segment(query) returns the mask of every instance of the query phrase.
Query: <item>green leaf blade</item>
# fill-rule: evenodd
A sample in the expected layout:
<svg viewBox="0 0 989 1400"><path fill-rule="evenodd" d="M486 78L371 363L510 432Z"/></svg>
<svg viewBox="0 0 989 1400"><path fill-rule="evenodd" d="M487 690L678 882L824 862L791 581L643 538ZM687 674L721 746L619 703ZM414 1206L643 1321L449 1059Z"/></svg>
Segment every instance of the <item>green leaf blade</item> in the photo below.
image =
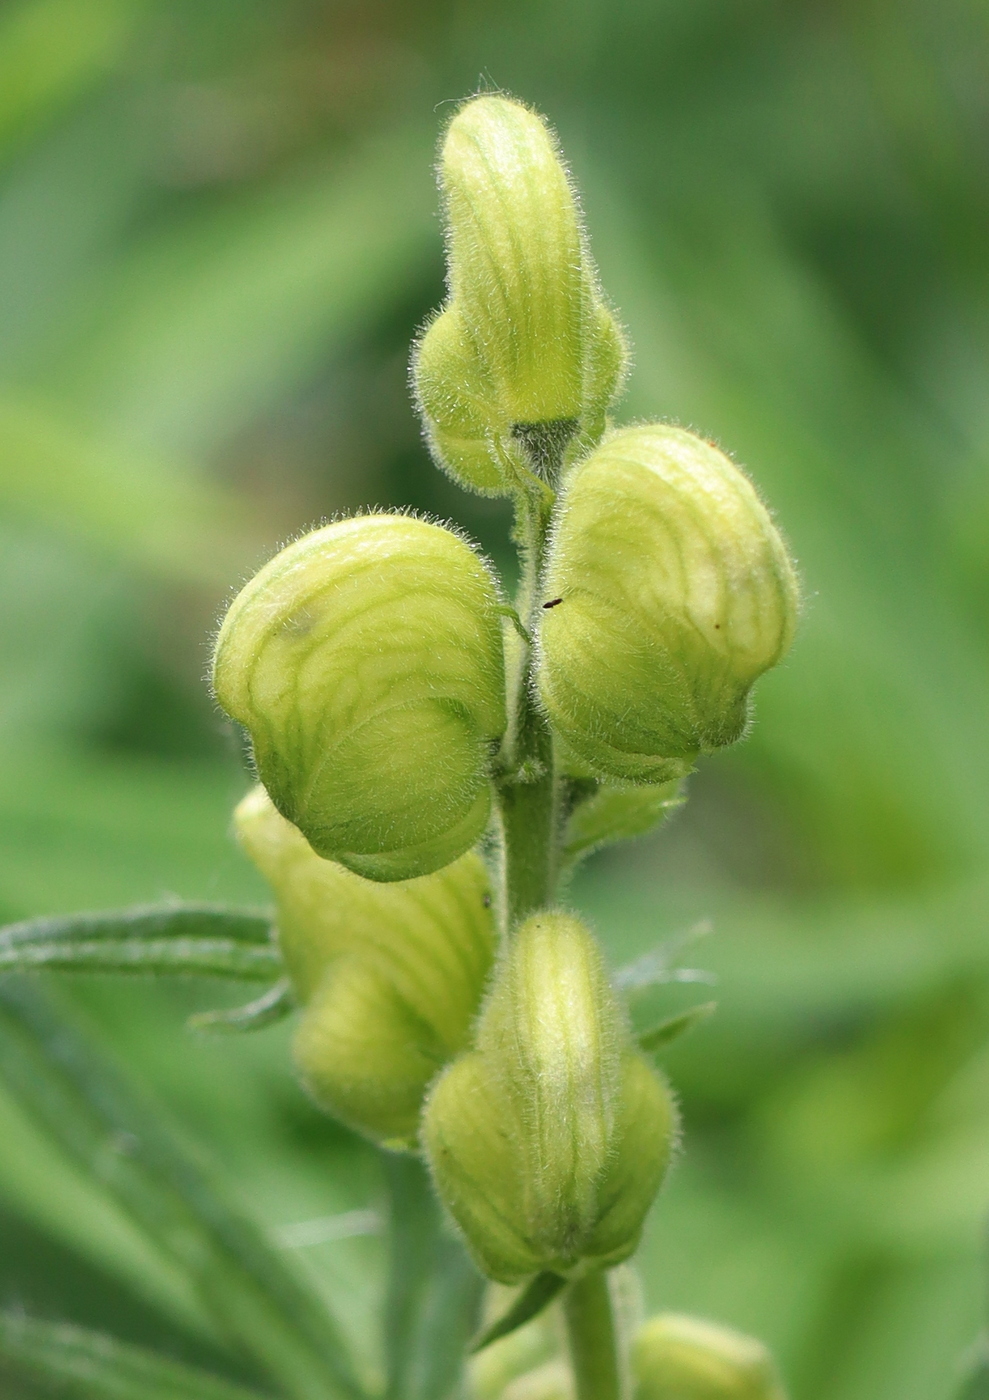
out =
<svg viewBox="0 0 989 1400"><path fill-rule="evenodd" d="M457 1391L469 1339L476 1329L484 1284L459 1240L445 1233L442 1217L426 1168L419 1159L410 1155L386 1154L383 1160L391 1204L389 1238L389 1278L385 1321L387 1376L386 1400L441 1400Z"/></svg>
<svg viewBox="0 0 989 1400"><path fill-rule="evenodd" d="M6 1372L18 1381L29 1382L59 1400L263 1400L261 1393L150 1351L80 1327L0 1312L0 1377Z"/></svg>
<svg viewBox="0 0 989 1400"><path fill-rule="evenodd" d="M222 1333L257 1361L287 1397L306 1400L315 1393L340 1398L364 1395L341 1333L322 1302L268 1239L265 1231L236 1206L200 1155L167 1125L159 1108L144 1099L68 1019L57 1013L35 985L22 978L0 978L0 1061L5 1086L48 1135L87 1175L95 1172L105 1190L162 1255L183 1272Z"/></svg>

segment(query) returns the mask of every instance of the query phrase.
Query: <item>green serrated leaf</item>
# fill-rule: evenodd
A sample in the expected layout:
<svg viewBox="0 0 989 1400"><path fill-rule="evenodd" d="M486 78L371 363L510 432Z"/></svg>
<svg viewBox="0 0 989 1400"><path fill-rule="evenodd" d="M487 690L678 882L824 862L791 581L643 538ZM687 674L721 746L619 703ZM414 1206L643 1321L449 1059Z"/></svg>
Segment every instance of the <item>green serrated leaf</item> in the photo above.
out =
<svg viewBox="0 0 989 1400"><path fill-rule="evenodd" d="M458 1239L447 1234L429 1177L421 1160L410 1155L383 1154L383 1161L391 1202L389 1237L389 1278L386 1315L387 1400L442 1400L454 1391L461 1376L468 1340L476 1329L484 1284Z"/></svg>
<svg viewBox="0 0 989 1400"><path fill-rule="evenodd" d="M566 1278L547 1271L534 1276L505 1313L484 1329L472 1343L470 1349L473 1354L515 1331L539 1315L559 1294L566 1285Z"/></svg>
<svg viewBox="0 0 989 1400"><path fill-rule="evenodd" d="M187 1024L191 1030L216 1034L225 1034L247 1032L261 1029L282 1020L295 1009L296 1002L288 979L282 979L271 988L253 1001L235 1008L198 1013L189 1017Z"/></svg>
<svg viewBox="0 0 989 1400"><path fill-rule="evenodd" d="M125 910L32 919L0 929L0 972L41 970L110 973L202 975L249 980L269 980L283 969L280 952L272 939L271 921L264 913L203 904L140 906Z"/></svg>
<svg viewBox="0 0 989 1400"><path fill-rule="evenodd" d="M19 1314L0 1313L0 1376L27 1383L60 1400L264 1400L260 1393L136 1346L76 1326L39 1320Z"/></svg>
<svg viewBox="0 0 989 1400"><path fill-rule="evenodd" d="M587 799L575 807L567 823L563 851L563 859L569 863L579 860L601 846L645 834L685 802L679 781L657 785L640 785L604 783Z"/></svg>
<svg viewBox="0 0 989 1400"><path fill-rule="evenodd" d="M655 1026L639 1033L636 1038L640 1049L647 1052L654 1052L664 1047L710 1017L717 1008L717 1002L711 1001L691 1008L684 1012L664 1020Z"/></svg>
<svg viewBox="0 0 989 1400"><path fill-rule="evenodd" d="M0 978L0 1064L7 1089L71 1160L89 1174L95 1173L104 1189L156 1249L188 1278L206 1311L229 1338L256 1359L286 1396L306 1400L314 1394L355 1398L363 1394L341 1334L325 1306L268 1239L265 1231L234 1204L207 1164L166 1124L162 1110L139 1094L68 1017L55 1010L37 986L23 978Z"/></svg>

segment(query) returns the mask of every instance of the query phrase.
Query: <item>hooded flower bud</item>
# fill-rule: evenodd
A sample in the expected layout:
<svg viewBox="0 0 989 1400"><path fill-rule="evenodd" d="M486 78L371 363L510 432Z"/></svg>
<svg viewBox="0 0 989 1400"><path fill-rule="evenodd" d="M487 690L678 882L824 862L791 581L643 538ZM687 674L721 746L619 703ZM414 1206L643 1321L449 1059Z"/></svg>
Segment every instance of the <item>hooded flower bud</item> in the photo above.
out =
<svg viewBox="0 0 989 1400"><path fill-rule="evenodd" d="M646 1212L667 1169L674 1135L675 1114L669 1090L641 1055L634 1051L594 940L582 923L567 914L543 913L532 917L518 929L477 1027L476 1050L450 1065L432 1090L423 1119L423 1139L439 1191L482 1269L494 1279L510 1283L540 1270L572 1275L588 1267L607 1267L627 1257L636 1247Z"/></svg>
<svg viewBox="0 0 989 1400"><path fill-rule="evenodd" d="M298 830L275 810L263 788L258 787L239 804L234 817L241 842L276 894L279 943L303 1016L294 1044L296 1062L307 1087L321 1107L377 1140L393 1146L414 1144L425 1088L441 1067L465 1047L494 955L495 937L488 876L480 857L470 852L443 870L408 882L383 884L366 881L337 864L318 857Z"/></svg>
<svg viewBox="0 0 989 1400"><path fill-rule="evenodd" d="M225 710L250 731L259 776L280 812L299 827L315 851L374 881L401 880L446 866L476 842L486 826L491 799L486 767L491 746L505 728L503 645L496 587L487 566L463 540L443 527L405 516L381 514L339 521L302 537L272 559L234 600L218 636L213 675L216 697Z"/></svg>
<svg viewBox="0 0 989 1400"><path fill-rule="evenodd" d="M717 448L686 431L666 425L649 425L613 432L569 478L559 510L545 578L546 596L556 604L541 614L539 689L550 719L572 748L601 772L629 780L657 782L677 776L670 764L736 741L746 728L749 690L757 678L780 659L792 640L798 608L798 584L783 542L748 479Z"/></svg>
<svg viewBox="0 0 989 1400"><path fill-rule="evenodd" d="M727 1328L686 1315L666 1314L651 1318L639 1331L633 1350L633 1369L637 1384L636 1400L785 1400L785 1394L771 1356L762 1342Z"/></svg>
<svg viewBox="0 0 989 1400"><path fill-rule="evenodd" d="M552 469L569 443L595 441L604 428L605 413L622 380L627 356L622 332L600 296L571 183L546 122L521 104L500 96L480 96L465 104L450 123L441 156L440 175L447 213L450 300L416 346L413 375L427 434L437 462L465 485L490 494L509 494L518 465L537 471Z"/></svg>

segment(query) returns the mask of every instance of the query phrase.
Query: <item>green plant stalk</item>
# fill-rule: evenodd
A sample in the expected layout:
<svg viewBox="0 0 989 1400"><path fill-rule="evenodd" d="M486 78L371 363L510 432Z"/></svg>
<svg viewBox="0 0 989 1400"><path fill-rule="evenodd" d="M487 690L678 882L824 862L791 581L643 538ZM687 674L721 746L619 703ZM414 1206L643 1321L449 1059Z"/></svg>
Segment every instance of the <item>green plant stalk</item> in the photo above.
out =
<svg viewBox="0 0 989 1400"><path fill-rule="evenodd" d="M558 873L557 795L552 732L534 697L533 669L534 659L530 642L518 668L511 704L506 761L498 787L498 806L501 823L503 906L506 936L531 913L554 902ZM516 520L514 536L520 548L522 575L516 601L517 614L532 636L554 493L540 483L533 483L538 489L522 492L516 497Z"/></svg>
<svg viewBox="0 0 989 1400"><path fill-rule="evenodd" d="M553 734L534 697L533 673L534 659L531 643L519 668L513 697L508 761L496 795L501 825L504 935L508 939L518 924L532 913L554 904L560 872L561 819ZM604 1273L597 1271L569 1286L563 1300L577 1400L621 1400L620 1372L611 1299ZM523 568L516 610L532 636L540 602L540 584L552 505L552 492L517 497L516 537L520 546Z"/></svg>
<svg viewBox="0 0 989 1400"><path fill-rule="evenodd" d="M615 1324L607 1280L604 1271L595 1271L570 1285L564 1296L563 1303L566 1321L570 1359L574 1375L576 1400L621 1400L621 1381L617 1353Z"/></svg>

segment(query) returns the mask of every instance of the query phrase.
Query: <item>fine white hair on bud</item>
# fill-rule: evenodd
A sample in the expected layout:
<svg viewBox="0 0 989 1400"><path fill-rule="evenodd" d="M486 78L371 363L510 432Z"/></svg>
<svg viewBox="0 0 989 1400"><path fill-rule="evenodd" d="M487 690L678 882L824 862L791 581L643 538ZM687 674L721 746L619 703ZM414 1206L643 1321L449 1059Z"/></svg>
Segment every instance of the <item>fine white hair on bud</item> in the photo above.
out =
<svg viewBox="0 0 989 1400"><path fill-rule="evenodd" d="M633 1365L637 1400L785 1400L785 1394L774 1361L764 1344L754 1338L705 1320L683 1314L667 1313L651 1318L641 1327L633 1345Z"/></svg>
<svg viewBox="0 0 989 1400"><path fill-rule="evenodd" d="M414 1146L423 1097L439 1068L465 1048L494 957L495 934L490 881L481 857L471 851L441 871L404 882L370 882L315 854L301 833L278 813L261 786L244 797L235 812L235 827L244 849L273 888L276 899L278 940L302 1015L294 1046L295 1060L305 1086L322 1108L378 1141L391 1146Z"/></svg>
<svg viewBox="0 0 989 1400"><path fill-rule="evenodd" d="M661 782L678 776L696 755L736 741L746 729L749 691L757 678L780 660L792 641L798 610L798 584L783 541L747 477L715 446L680 428L656 423L613 432L569 477L559 504L543 585L548 601L540 621L538 687L548 716L565 741L598 772L634 781Z"/></svg>
<svg viewBox="0 0 989 1400"><path fill-rule="evenodd" d="M404 515L374 514L336 522L294 541L266 565L234 600L219 633L212 672L219 705L250 732L258 774L279 811L302 831L315 851L368 878L383 881L411 878L448 865L478 840L487 825L490 803L488 755L505 728L504 656L498 592L489 567L462 538L442 526Z"/></svg>
<svg viewBox="0 0 989 1400"><path fill-rule="evenodd" d="M448 126L439 164L448 234L450 300L421 336L413 356L413 382L431 449L439 464L464 485L487 494L509 494L517 484L519 471L552 472L568 450L571 457L601 437L607 409L622 383L628 356L623 334L600 294L574 191L547 122L522 104L500 95L483 95L464 104Z"/></svg>
<svg viewBox="0 0 989 1400"><path fill-rule="evenodd" d="M453 1063L432 1088L423 1117L423 1141L439 1191L482 1269L491 1277L508 1283L544 1269L567 1275L618 1263L634 1250L647 1212L668 1166L675 1134L675 1111L667 1085L633 1047L593 937L581 922L569 914L546 912L532 916L515 933L478 1024L474 1050Z"/></svg>

